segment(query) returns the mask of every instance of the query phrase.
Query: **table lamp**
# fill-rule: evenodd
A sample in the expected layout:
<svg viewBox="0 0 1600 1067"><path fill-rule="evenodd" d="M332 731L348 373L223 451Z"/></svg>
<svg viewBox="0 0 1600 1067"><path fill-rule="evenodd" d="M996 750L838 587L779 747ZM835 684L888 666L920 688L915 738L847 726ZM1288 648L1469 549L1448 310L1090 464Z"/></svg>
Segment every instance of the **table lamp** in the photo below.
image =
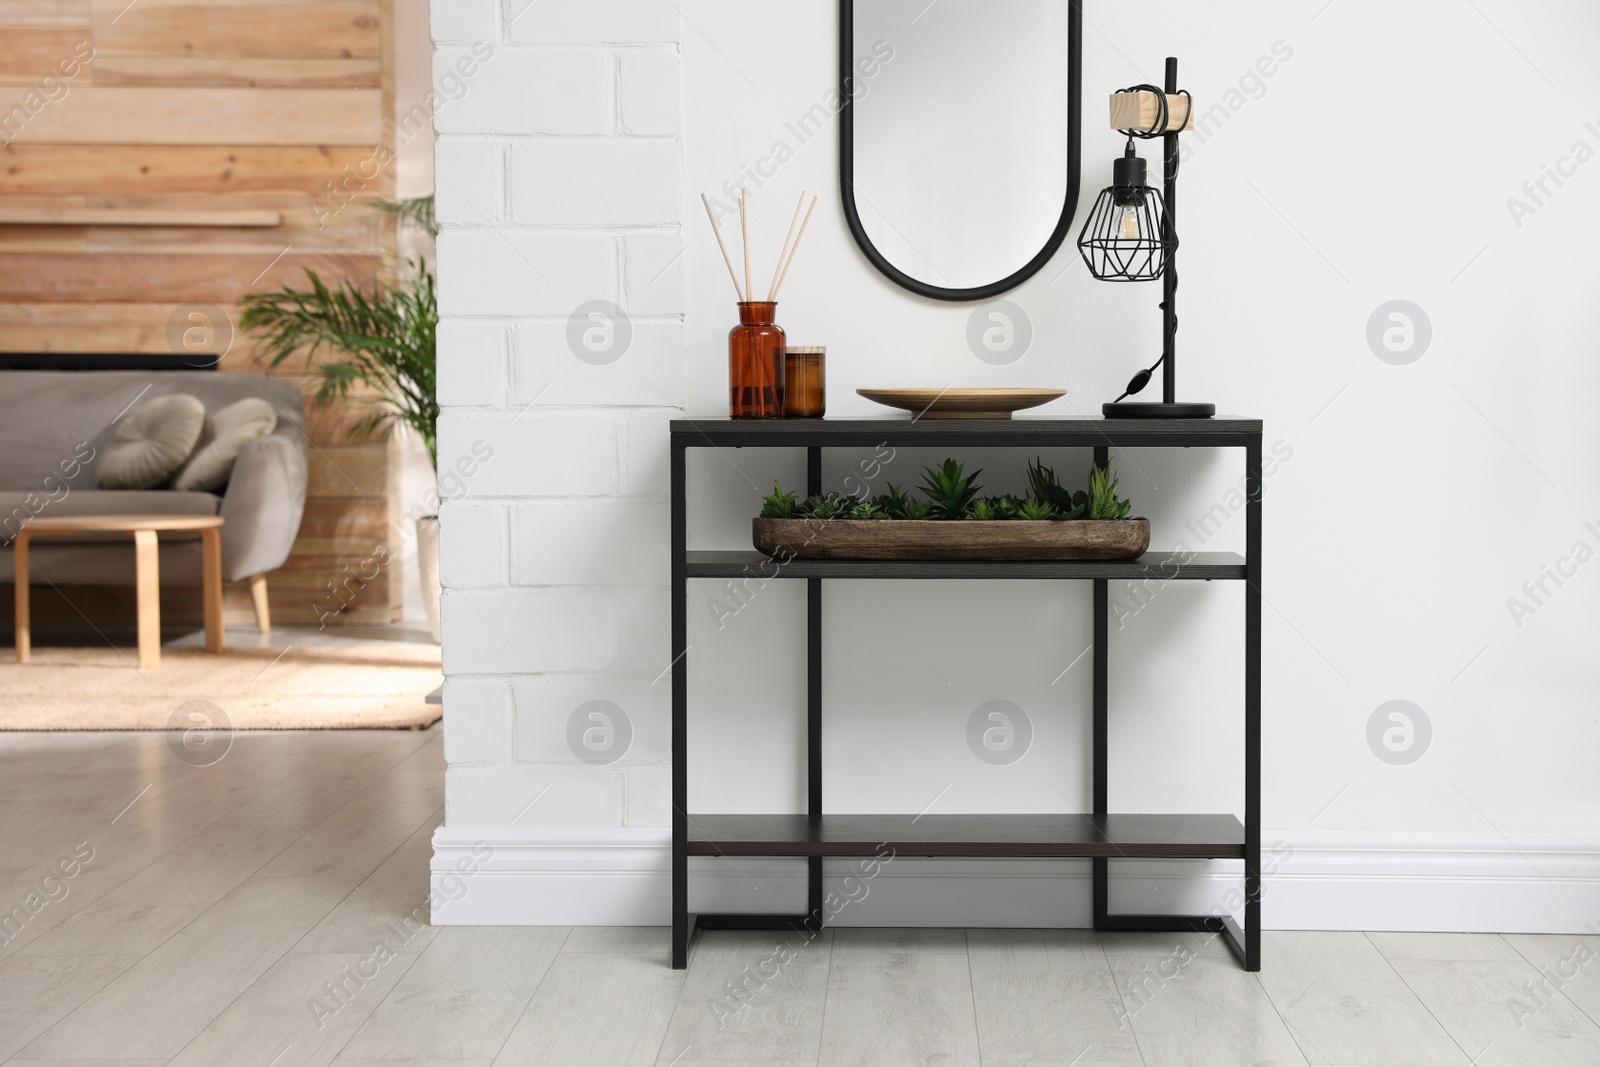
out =
<svg viewBox="0 0 1600 1067"><path fill-rule="evenodd" d="M1177 59L1166 59L1165 89L1143 83L1111 95L1111 127L1128 136L1125 155L1115 163L1113 185L1100 193L1080 235L1077 248L1095 279L1119 282L1163 280L1163 353L1156 363L1135 375L1120 398L1102 406L1106 418L1210 418L1216 413L1213 403L1177 402L1175 348L1177 321L1174 302L1179 278L1174 264L1179 243L1176 232L1176 183L1179 167L1178 132L1194 128L1192 98L1177 86ZM1146 162L1136 154L1135 139L1162 139L1164 162L1164 192L1148 186ZM1125 399L1145 389L1157 368L1163 371L1163 401L1139 402Z"/></svg>

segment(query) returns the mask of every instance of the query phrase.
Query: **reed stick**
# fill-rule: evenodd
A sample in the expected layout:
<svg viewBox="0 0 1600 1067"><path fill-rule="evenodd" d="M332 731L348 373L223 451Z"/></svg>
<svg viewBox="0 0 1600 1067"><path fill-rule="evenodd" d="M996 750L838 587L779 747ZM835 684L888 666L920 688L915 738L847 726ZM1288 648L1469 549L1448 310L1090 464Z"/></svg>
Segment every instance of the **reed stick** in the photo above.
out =
<svg viewBox="0 0 1600 1067"><path fill-rule="evenodd" d="M713 213L706 194L702 193L702 200L720 250L735 288L736 296L740 302L745 302L745 297L739 286L739 282L728 252L723 241Z"/></svg>
<svg viewBox="0 0 1600 1067"><path fill-rule="evenodd" d="M747 189L741 187L740 206L740 216L743 246L743 251L745 282L745 291L753 300L754 294L751 270L751 263L748 227L747 196Z"/></svg>
<svg viewBox="0 0 1600 1067"><path fill-rule="evenodd" d="M810 206L807 210L786 262L772 294L772 299L776 300L777 295L786 279L788 273L815 208L819 198L814 196Z"/></svg>
<svg viewBox="0 0 1600 1067"><path fill-rule="evenodd" d="M753 343L748 352L751 379L754 383L752 402L760 410L764 410L766 406L764 399L768 390L772 391L774 404L776 400L775 381L765 360L761 359ZM750 245L748 229L748 188L741 188L740 203L740 213L745 279L745 291L751 301L754 297Z"/></svg>
<svg viewBox="0 0 1600 1067"><path fill-rule="evenodd" d="M768 301L775 301L780 272L787 257L790 249L790 244L794 237L796 227L800 220L805 201L805 191L802 190L787 234L775 267L771 285L769 286Z"/></svg>

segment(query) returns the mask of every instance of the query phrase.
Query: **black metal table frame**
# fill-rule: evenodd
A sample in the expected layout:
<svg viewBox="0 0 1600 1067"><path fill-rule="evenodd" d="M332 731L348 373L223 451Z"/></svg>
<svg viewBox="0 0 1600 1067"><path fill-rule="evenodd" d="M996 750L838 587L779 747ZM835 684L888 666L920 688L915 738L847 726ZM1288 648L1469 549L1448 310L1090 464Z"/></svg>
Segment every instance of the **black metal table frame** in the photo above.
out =
<svg viewBox="0 0 1600 1067"><path fill-rule="evenodd" d="M867 561L794 561L777 576L807 581L808 840L792 842L792 850L765 848L740 854L787 855L808 860L808 912L802 915L692 914L688 906L689 813L687 768L688 663L687 584L691 577L741 577L744 572L732 563L692 566L687 543L687 449L699 447L806 448L808 495L821 492L823 448L946 447L1093 448L1097 464L1107 464L1111 448L1156 447L1240 448L1246 453L1246 555L1235 576L1245 581L1244 714L1245 773L1243 806L1244 918L1242 927L1228 913L1199 916L1114 913L1109 910L1109 860L1123 853L1109 840L1077 853L1050 849L1037 854L1089 856L1092 864L1094 929L1113 931L1202 931L1221 935L1247 972L1260 970L1261 820L1262 423L1258 420L1219 417L1205 420L1016 419L1007 422L885 419L794 420L673 419L670 428L672 575L671 597L673 814L672 897L674 969L686 967L690 940L696 929L795 929L823 914L822 853L835 854L823 843L822 692L822 581L829 577L895 577L896 564ZM1109 582L1119 568L1088 563L919 564L915 576L954 578L1045 575L1051 580L1093 581L1092 815L1099 821L1108 816ZM975 846L957 854L972 857L1023 854L1014 843L992 849ZM706 843L710 854L723 854L713 841Z"/></svg>

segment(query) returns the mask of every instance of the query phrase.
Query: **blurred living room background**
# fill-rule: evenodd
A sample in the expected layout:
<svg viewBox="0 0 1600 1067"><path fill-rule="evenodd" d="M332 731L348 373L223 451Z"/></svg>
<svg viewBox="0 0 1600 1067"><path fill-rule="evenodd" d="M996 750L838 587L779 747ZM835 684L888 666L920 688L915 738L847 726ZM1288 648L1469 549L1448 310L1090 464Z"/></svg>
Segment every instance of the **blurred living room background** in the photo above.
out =
<svg viewBox="0 0 1600 1067"><path fill-rule="evenodd" d="M303 514L285 560L264 575L224 583L223 606L229 652L343 641L433 643L418 571L417 517L437 509L431 460L421 438L408 431L351 436L351 428L376 409L376 390L357 380L345 396L318 403L319 377L303 353L269 369L263 332L241 327L241 302L248 294L309 287L308 270L332 288L411 276L406 257L431 258L429 235L393 206L432 195L433 109L427 0L0 0L0 403L20 375L59 369L89 378L134 369L155 385L137 401L183 388L162 377L216 364L210 375L270 375L297 387L304 402L304 430L282 409L277 433L300 437L305 460ZM31 591L32 642L42 663L57 649L130 649L138 628L133 542L126 541L126 579L72 584L35 576ZM183 538L161 534L160 634L165 650L198 649L203 639L203 599L196 551L168 567ZM70 514L26 504L45 472L10 472L0 491L7 516ZM16 640L11 610L0 609L0 644ZM0 578L0 605L13 603L10 568ZM221 531L226 560L230 535L242 536L237 519ZM32 552L42 567L50 546L41 538ZM265 585L265 605L252 603L252 588Z"/></svg>

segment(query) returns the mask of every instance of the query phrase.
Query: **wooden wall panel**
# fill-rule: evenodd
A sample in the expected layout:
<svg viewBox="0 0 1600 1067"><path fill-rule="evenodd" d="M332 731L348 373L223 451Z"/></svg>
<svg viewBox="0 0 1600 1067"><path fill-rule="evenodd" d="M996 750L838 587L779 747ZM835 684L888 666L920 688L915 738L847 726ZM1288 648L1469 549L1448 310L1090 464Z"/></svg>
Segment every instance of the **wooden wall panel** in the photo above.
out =
<svg viewBox="0 0 1600 1067"><path fill-rule="evenodd" d="M311 400L316 391L316 384L312 378L297 379L306 398L308 433L314 442L348 443L350 429L370 412L370 404L354 399L331 405L314 405Z"/></svg>
<svg viewBox="0 0 1600 1067"><path fill-rule="evenodd" d="M117 352L139 354L169 353L171 348L167 335L167 325L178 305L121 304L117 303L61 304L31 303L0 303L0 352Z"/></svg>
<svg viewBox="0 0 1600 1067"><path fill-rule="evenodd" d="M382 256L389 246L390 218L359 205L338 213L326 209L313 213L303 198L286 199L261 208L243 209L242 199L234 202L242 210L176 211L151 200L139 207L112 206L82 198L55 198L46 209L30 206L35 198L0 198L0 247L9 234L31 241L50 240L50 231L71 242L75 250L96 253L220 254L275 257L288 249L300 257L309 254Z"/></svg>
<svg viewBox="0 0 1600 1067"><path fill-rule="evenodd" d="M386 502L381 498L342 499L308 498L296 551L296 555L339 555L360 557L370 553L375 545L387 543L389 537Z"/></svg>
<svg viewBox="0 0 1600 1067"><path fill-rule="evenodd" d="M200 143L214 145L375 145L382 140L382 94L380 90L99 87L76 85L65 97L37 112L14 133L13 141L25 143L183 145Z"/></svg>
<svg viewBox="0 0 1600 1067"><path fill-rule="evenodd" d="M370 194L355 200L340 200L330 193L320 197L244 196L206 199L194 196L125 197L121 196L26 196L0 197L0 212L17 220L36 219L39 213L61 213L78 207L86 214L75 216L81 222L93 212L192 213L197 209L228 212L275 212L278 216L278 227L286 232L307 228L361 231L377 226L385 230L393 223L390 217L372 210ZM196 224L198 232L207 232L214 227ZM360 233L350 232L352 240L360 240ZM106 231L123 229L114 225Z"/></svg>
<svg viewBox="0 0 1600 1067"><path fill-rule="evenodd" d="M393 567L383 567L374 578L362 582L362 576L374 574L382 557L374 555L375 544L355 553L295 556L273 574L269 584L269 600L275 624L311 627L357 624L382 624L390 621L390 601L384 580ZM229 624L245 626L253 624L247 591L241 585L231 602L225 591L225 618Z"/></svg>
<svg viewBox="0 0 1600 1067"><path fill-rule="evenodd" d="M71 202L71 198L61 198L50 207L40 210L19 209L14 205L0 205L0 224L30 226L145 227L173 227L196 228L202 231L222 227L275 228L283 224L282 214L277 211L254 211L235 207L230 209L194 208L172 211L143 206L118 209L80 206Z"/></svg>
<svg viewBox="0 0 1600 1067"><path fill-rule="evenodd" d="M303 254L380 256L383 251L383 233L377 226L318 229L313 226L295 227L281 226L271 228L243 228L221 227L204 229L169 227L94 228L85 230L86 250L93 253L153 254L166 255L217 254L271 258L290 246L298 257Z"/></svg>
<svg viewBox="0 0 1600 1067"><path fill-rule="evenodd" d="M384 498L386 490L387 467L386 446L382 441L341 445L321 445L309 455L308 495L312 497L341 499L357 496Z"/></svg>
<svg viewBox="0 0 1600 1067"><path fill-rule="evenodd" d="M87 228L34 225L0 225L0 253L17 252L84 253L88 251Z"/></svg>
<svg viewBox="0 0 1600 1067"><path fill-rule="evenodd" d="M286 284L304 285L306 268L326 278L351 277L370 281L381 265L375 257L280 254L276 256L168 255L116 253L89 256L45 253L0 254L0 301L92 302L196 302L234 305L246 292L275 289Z"/></svg>
<svg viewBox="0 0 1600 1067"><path fill-rule="evenodd" d="M22 303L0 303L0 352L72 352L152 354L172 352L167 330L181 304L75 303L26 302ZM256 359L256 348L249 334L236 336L219 369L236 373L264 373L263 367ZM296 356L282 364L278 373L302 377L308 374L305 358ZM237 322L237 309L225 308L233 322Z"/></svg>
<svg viewBox="0 0 1600 1067"><path fill-rule="evenodd" d="M57 69L57 64L84 53L75 51L88 40L89 35L84 29L69 27L10 25L0 24L0 36L5 42L0 48L0 85L37 85L44 76Z"/></svg>
<svg viewBox="0 0 1600 1067"><path fill-rule="evenodd" d="M127 198L169 194L198 194L204 197L275 194L299 197L299 210L310 214L304 198L322 195L349 170L354 173L372 173L375 148L369 146L288 145L271 147L190 145L152 147L148 145L76 145L12 144L0 147L0 196L96 196L113 189ZM184 197L182 203L194 204L193 195Z"/></svg>
<svg viewBox="0 0 1600 1067"><path fill-rule="evenodd" d="M0 0L0 24L71 26L89 27L91 20L90 0Z"/></svg>
<svg viewBox="0 0 1600 1067"><path fill-rule="evenodd" d="M0 118L13 117L0 146L0 351L162 353L180 350L171 325L183 304L216 304L237 322L236 299L248 292L301 283L309 266L328 279L371 282L393 240L393 220L370 209L373 201L394 192L392 164L382 141L394 107L388 0L115 0L0 0ZM374 551L394 541L395 449L385 442L349 442L346 432L373 403L363 394L323 407L310 403L318 382L298 356L280 370L308 398L309 492L305 523L287 564L268 578L274 616L280 624L383 623L395 618L400 598L397 566L349 594L348 574L370 570ZM70 92L18 118L11 109L58 61L82 52L87 39L95 54L69 82ZM237 333L222 360L223 370L262 373L253 336ZM232 622L252 618L243 589L228 589L226 613ZM266 225L221 224L223 212L265 212Z"/></svg>
<svg viewBox="0 0 1600 1067"><path fill-rule="evenodd" d="M316 88L381 88L381 65L378 59L197 57L101 55L93 63L93 83L98 85Z"/></svg>
<svg viewBox="0 0 1600 1067"><path fill-rule="evenodd" d="M96 51L105 54L378 58L383 54L378 0L270 0L253 3L164 3L159 0L143 0L131 5L125 0L94 0L92 7Z"/></svg>

